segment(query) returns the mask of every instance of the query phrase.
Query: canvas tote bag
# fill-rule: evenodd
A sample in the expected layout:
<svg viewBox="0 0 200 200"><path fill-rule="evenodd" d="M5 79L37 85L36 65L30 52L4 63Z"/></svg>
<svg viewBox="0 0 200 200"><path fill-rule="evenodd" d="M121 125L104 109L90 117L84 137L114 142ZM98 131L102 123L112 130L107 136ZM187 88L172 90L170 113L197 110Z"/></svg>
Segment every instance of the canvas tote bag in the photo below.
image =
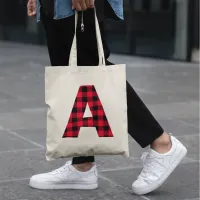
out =
<svg viewBox="0 0 200 200"><path fill-rule="evenodd" d="M69 66L63 67L64 66L48 67L45 68L45 101L48 106L47 117L47 149L46 156L47 160L52 160L63 157L100 155L118 155L120 154L128 157L129 153L128 146L127 119L126 81L126 74L125 65L118 65L106 66L103 48L98 21L95 13L95 21L99 60L99 66L77 66L76 31L74 37L69 60ZM76 11L75 18L75 27L77 26L78 16Z"/></svg>

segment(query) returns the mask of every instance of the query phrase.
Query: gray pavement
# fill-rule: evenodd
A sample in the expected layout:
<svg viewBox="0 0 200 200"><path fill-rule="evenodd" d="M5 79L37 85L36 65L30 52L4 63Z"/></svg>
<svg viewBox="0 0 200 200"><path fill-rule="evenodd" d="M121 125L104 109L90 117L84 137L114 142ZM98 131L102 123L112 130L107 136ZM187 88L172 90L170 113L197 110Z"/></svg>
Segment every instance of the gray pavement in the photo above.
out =
<svg viewBox="0 0 200 200"><path fill-rule="evenodd" d="M46 48L43 47L0 42L0 47L0 158L0 200L100 200L182 200L199 200L199 119L198 115L199 105L199 68L197 64L165 61L118 55L112 55L111 60L117 63L127 63L127 78L155 116L167 132L171 132L186 145L189 151L187 156L166 182L156 191L148 195L139 197L131 193L131 185L141 170L140 156L145 149L141 149L130 137L130 143L131 157L128 159L118 156L98 156L97 161L100 173L100 188L94 191L40 191L29 188L28 183L29 179L33 174L45 172L53 169L63 164L66 160L62 159L52 162L45 161L45 123L46 107L44 103L44 66L49 64Z"/></svg>

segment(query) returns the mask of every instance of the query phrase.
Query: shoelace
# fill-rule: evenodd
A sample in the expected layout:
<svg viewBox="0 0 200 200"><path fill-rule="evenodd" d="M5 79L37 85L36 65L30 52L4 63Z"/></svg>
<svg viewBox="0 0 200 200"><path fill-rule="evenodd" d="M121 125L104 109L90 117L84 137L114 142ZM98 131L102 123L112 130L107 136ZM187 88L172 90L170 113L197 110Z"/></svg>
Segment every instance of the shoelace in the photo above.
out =
<svg viewBox="0 0 200 200"><path fill-rule="evenodd" d="M69 172L69 165L72 163L68 162L65 164L65 165L57 169L52 171L51 174L60 173L65 172Z"/></svg>
<svg viewBox="0 0 200 200"><path fill-rule="evenodd" d="M155 158L151 155L150 154L149 150L148 152L144 152L142 155L141 159L143 163L143 167L144 167L141 173L138 178L142 178L143 180L147 180L146 177L151 174L152 169L155 167Z"/></svg>

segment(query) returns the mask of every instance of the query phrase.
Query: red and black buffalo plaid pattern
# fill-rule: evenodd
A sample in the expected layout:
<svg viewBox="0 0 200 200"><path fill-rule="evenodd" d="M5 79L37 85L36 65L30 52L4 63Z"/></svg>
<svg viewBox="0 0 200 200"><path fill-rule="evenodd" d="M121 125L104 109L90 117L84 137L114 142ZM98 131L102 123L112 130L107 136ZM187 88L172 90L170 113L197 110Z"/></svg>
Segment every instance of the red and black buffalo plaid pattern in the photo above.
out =
<svg viewBox="0 0 200 200"><path fill-rule="evenodd" d="M102 105L95 88L94 85L86 85L80 87L77 95L75 101L67 126L64 133L63 138L68 137L78 137L79 133L81 127L96 127L97 132L100 138L101 137L113 137L113 135L109 124ZM87 117L85 118L83 117L86 109L87 103L92 113L92 117Z"/></svg>

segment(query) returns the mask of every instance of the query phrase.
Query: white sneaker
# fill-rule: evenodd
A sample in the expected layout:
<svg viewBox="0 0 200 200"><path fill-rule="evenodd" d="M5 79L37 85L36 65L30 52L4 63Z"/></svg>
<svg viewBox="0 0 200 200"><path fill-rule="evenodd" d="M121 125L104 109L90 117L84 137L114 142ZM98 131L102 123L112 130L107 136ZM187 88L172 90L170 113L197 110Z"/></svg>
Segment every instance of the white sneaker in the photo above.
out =
<svg viewBox="0 0 200 200"><path fill-rule="evenodd" d="M89 190L96 189L98 186L98 174L97 169L95 164L89 171L85 172L81 172L77 170L71 165L71 161L70 161L60 168L51 172L37 175L31 177L29 185L33 188L40 189L72 189Z"/></svg>
<svg viewBox="0 0 200 200"><path fill-rule="evenodd" d="M178 141L175 137L171 136L172 146L171 150L168 153L164 154L160 154L155 151L151 149L147 152L143 154L142 159L144 167L142 171L137 180L133 183L132 188L134 193L138 195L143 195L149 193L153 191L163 184L164 182L178 165L185 156L187 154L187 150L180 141Z"/></svg>

